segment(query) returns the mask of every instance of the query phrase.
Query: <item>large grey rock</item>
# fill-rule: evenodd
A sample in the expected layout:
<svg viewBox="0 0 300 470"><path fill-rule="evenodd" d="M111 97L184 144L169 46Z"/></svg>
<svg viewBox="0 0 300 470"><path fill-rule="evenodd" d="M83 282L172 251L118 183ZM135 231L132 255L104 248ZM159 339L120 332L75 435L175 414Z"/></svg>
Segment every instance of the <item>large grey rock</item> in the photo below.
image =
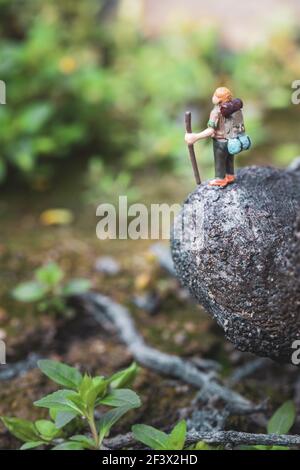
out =
<svg viewBox="0 0 300 470"><path fill-rule="evenodd" d="M203 183L190 194L175 222L172 236L171 247L176 273L184 285L215 319L224 330L227 338L235 344L237 348L263 356L267 356L281 362L291 362L293 341L300 339L300 165L294 165L286 171L268 167L251 167L242 169L238 174L237 183L223 188L210 188L207 183Z"/></svg>

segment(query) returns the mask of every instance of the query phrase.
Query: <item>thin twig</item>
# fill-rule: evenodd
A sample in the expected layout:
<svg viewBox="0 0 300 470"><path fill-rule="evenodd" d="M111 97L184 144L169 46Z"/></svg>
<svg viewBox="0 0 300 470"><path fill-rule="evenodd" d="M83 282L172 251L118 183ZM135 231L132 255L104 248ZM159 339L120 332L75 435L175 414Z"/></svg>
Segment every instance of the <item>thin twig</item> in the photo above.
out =
<svg viewBox="0 0 300 470"><path fill-rule="evenodd" d="M232 386L240 382L240 381L253 374L260 369L266 366L271 363L270 359L264 358L257 358L253 360L248 362L235 370L227 381L228 385Z"/></svg>
<svg viewBox="0 0 300 470"><path fill-rule="evenodd" d="M256 434L233 431L198 432L191 431L187 433L186 442L186 446L194 444L200 441L210 444L224 444L222 445L230 444L235 446L242 445L253 445L276 446L300 446L300 435L287 435L265 434ZM105 447L114 450L136 446L136 441L132 433L118 436L104 440Z"/></svg>

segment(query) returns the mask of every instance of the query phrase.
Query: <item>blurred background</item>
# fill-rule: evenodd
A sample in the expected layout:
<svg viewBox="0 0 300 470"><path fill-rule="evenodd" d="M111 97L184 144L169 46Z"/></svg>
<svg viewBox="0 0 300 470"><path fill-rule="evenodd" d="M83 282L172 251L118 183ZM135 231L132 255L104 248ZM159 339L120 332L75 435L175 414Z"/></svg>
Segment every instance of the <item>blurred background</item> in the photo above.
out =
<svg viewBox="0 0 300 470"><path fill-rule="evenodd" d="M162 176L164 170L190 173L182 136L182 116L187 107L194 109L194 125L198 128L204 125L211 105L210 96L217 85L226 84L233 89L235 96L241 96L246 103L245 112L249 132L253 138L255 149L242 163L260 161L284 165L300 150L296 121L298 109L291 105L291 83L300 76L299 26L295 20L300 12L299 2L268 0L238 5L230 0L222 2L190 0L184 3L175 0L90 0L86 2L58 1L1 1L1 40L0 75L7 85L7 104L0 107L1 145L0 177L3 185L13 179L41 192L58 183L57 177L63 166L68 165L68 178L80 166L81 181L86 176L86 188L97 190L97 182L123 174L125 182L139 173L158 171ZM211 175L211 156L208 143L199 149L199 161L205 177Z"/></svg>
<svg viewBox="0 0 300 470"><path fill-rule="evenodd" d="M51 259L60 265L66 276L83 276L91 280L93 287L131 306L144 334L152 344L186 355L195 353L224 359L228 346L207 316L174 296L176 285L161 274L148 251L151 241L100 241L96 239L96 206L102 202L116 202L119 195L127 195L131 202L180 202L195 187L184 139L184 111L192 109L194 130L204 128L211 105L211 94L217 86L226 85L245 102L244 111L247 131L253 139L253 149L237 157L237 166L252 164L285 166L300 153L299 106L291 104L292 82L300 77L300 3L295 0L262 0L258 2L187 0L88 0L75 2L71 0L0 0L0 79L6 83L6 104L0 106L0 339L7 341L9 361L20 359L43 343L53 355L58 353L54 332L47 343L45 335L57 327L49 312L38 314L34 305L19 303L9 293L19 282L31 279L35 269ZM213 176L211 142L196 145L197 157L203 180ZM131 300L153 291L161 299L159 319L147 314L147 303L138 311ZM92 351L109 352L110 345L95 332L98 338L80 337L81 351L86 351L91 362ZM127 357L113 353L94 363L105 371L119 367ZM59 348L66 362L85 361L76 348ZM105 256L113 257L116 263L113 276L107 276L108 268L99 260ZM5 413L11 413L10 389L5 390L0 398ZM30 400L24 393L18 403L22 413L26 415Z"/></svg>

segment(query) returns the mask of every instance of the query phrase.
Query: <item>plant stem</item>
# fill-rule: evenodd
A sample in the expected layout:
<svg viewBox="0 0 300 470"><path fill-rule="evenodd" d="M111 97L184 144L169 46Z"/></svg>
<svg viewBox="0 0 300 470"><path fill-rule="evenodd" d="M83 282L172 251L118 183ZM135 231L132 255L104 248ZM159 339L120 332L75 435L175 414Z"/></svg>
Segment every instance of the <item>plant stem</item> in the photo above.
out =
<svg viewBox="0 0 300 470"><path fill-rule="evenodd" d="M99 438L95 422L94 416L92 414L92 416L88 418L88 421L93 438L95 442L95 445L96 449L99 449L100 444L99 442Z"/></svg>

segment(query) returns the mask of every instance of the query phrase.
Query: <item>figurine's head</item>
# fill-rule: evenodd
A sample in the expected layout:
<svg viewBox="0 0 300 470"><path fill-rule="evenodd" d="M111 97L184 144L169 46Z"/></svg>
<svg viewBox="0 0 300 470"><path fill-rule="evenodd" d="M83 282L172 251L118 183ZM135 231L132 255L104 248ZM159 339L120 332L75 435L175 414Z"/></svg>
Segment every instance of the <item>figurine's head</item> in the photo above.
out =
<svg viewBox="0 0 300 470"><path fill-rule="evenodd" d="M213 104L215 105L227 102L232 100L233 96L231 91L228 88L224 87L220 87L215 90L212 100Z"/></svg>

